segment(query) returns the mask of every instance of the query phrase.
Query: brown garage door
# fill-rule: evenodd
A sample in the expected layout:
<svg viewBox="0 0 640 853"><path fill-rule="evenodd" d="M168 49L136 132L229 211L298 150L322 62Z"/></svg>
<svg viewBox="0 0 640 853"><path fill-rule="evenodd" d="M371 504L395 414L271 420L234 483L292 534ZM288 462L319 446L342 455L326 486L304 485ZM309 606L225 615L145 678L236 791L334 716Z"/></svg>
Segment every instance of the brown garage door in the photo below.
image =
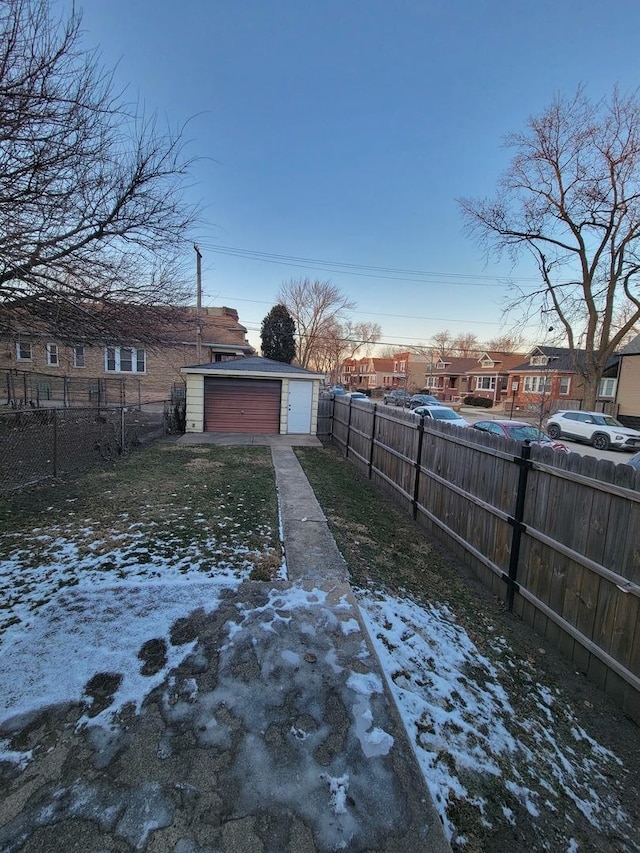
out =
<svg viewBox="0 0 640 853"><path fill-rule="evenodd" d="M277 380L205 378L204 386L205 406L205 432L246 433L261 433L278 434L280 430L280 412L281 382Z"/></svg>

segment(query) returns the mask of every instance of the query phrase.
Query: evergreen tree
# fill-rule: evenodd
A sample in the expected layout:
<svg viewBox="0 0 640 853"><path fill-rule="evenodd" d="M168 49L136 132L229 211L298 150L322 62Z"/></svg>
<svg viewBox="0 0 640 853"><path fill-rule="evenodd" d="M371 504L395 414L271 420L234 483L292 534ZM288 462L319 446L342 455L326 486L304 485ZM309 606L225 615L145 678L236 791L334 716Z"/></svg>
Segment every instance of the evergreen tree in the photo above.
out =
<svg viewBox="0 0 640 853"><path fill-rule="evenodd" d="M290 364L296 355L295 336L295 324L291 315L285 306L281 304L276 304L262 321L261 331L262 353L264 357Z"/></svg>

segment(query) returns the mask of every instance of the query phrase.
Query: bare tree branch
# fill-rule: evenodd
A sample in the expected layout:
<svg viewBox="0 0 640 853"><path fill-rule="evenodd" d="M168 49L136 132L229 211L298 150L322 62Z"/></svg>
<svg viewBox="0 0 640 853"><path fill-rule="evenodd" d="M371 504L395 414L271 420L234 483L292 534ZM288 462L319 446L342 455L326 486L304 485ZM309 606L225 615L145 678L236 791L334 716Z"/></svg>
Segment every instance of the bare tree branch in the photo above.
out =
<svg viewBox="0 0 640 853"><path fill-rule="evenodd" d="M296 324L298 360L301 366L306 368L311 366L316 355L321 352L325 339L335 336L336 329L346 317L347 312L355 309L355 303L351 301L335 286L329 281L313 280L306 278L283 283L276 299L286 307Z"/></svg>
<svg viewBox="0 0 640 853"><path fill-rule="evenodd" d="M574 351L574 366L585 380L585 405L594 407L598 383L614 351L640 321L640 300L638 293L640 266L640 103L636 95L622 96L616 89L609 99L593 104L580 88L572 99L557 98L541 116L531 118L526 132L509 136L506 142L515 152L511 165L501 180L495 200L461 199L460 203L468 233L492 253L509 255L514 261L527 249L535 259L541 276L541 287L529 292L519 290L510 307L538 310L543 318L550 312L560 321L570 348ZM576 341L581 341L585 354L578 359Z"/></svg>
<svg viewBox="0 0 640 853"><path fill-rule="evenodd" d="M0 5L0 256L0 306L27 298L33 315L52 318L52 304L57 306L67 332L84 324L108 305L130 303L155 305L181 302L185 299L184 281L177 273L188 230L195 220L197 212L185 202L183 191L191 163L185 156L183 132L162 131L156 119L137 114L114 89L111 72L101 67L97 55L82 48L79 15L75 10L65 19L54 19L47 0L4 0ZM2 311L6 325L11 312Z"/></svg>

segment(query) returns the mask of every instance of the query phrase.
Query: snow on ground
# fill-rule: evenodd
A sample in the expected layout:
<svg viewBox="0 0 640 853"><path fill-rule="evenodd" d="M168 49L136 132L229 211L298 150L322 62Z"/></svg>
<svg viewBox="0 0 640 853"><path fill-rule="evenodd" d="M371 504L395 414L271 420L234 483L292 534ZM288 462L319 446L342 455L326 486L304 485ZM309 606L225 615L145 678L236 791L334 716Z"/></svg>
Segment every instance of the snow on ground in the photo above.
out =
<svg viewBox="0 0 640 853"><path fill-rule="evenodd" d="M510 665L503 640L494 637L495 662L482 655L446 607L421 607L407 599L361 592L358 600L424 776L451 840L462 847L465 842L464 828L459 825L456 808L463 801L486 827L511 824L516 830L522 821L567 813L566 849L582 849L571 835L571 806L599 833L611 833L624 840L626 850L640 849L629 835L629 819L619 807L614 790L607 797L607 779L624 784L625 771L620 760L589 737L556 691L538 682L534 669L519 675L529 679L530 714L515 711L508 689ZM121 534L106 534L93 522L47 528L15 541L6 535L0 544L6 557L0 568L0 721L54 702L81 700L88 680L98 671L123 675L106 717L131 701L138 707L144 698L193 648L193 644L167 645L166 661L153 677L140 675L140 662L130 652L151 639L166 636L175 620L200 607L209 612L217 607L222 590L237 588L250 572L254 555L234 539L223 547L209 539L177 550L168 538L160 543L153 530L141 524L128 529L123 517ZM357 676L349 687L361 697L360 740L373 755L386 754L391 736L373 726L367 710L369 697L381 690L381 681ZM352 779L345 775L325 778L334 813L341 814ZM8 742L0 743L0 759L25 764L30 756L7 751ZM338 628L347 637L358 625L345 617Z"/></svg>
<svg viewBox="0 0 640 853"><path fill-rule="evenodd" d="M570 708L559 698L559 691L550 690L526 673L531 712L527 717L515 711L505 686L510 680L510 663L493 663L481 654L447 607L419 606L411 600L394 598L383 593L357 593L361 610L428 786L450 840L463 846L466 840L455 823L456 803L472 804L488 830L499 820L517 826L517 811L524 809L532 818L565 813L569 849L581 849L572 837L572 820L567 803L568 799L597 832L623 839L627 846L619 849L640 849L629 819L619 806L610 779L617 779L623 785L625 772L620 759L597 743L579 727ZM495 637L496 661L501 659L506 641Z"/></svg>

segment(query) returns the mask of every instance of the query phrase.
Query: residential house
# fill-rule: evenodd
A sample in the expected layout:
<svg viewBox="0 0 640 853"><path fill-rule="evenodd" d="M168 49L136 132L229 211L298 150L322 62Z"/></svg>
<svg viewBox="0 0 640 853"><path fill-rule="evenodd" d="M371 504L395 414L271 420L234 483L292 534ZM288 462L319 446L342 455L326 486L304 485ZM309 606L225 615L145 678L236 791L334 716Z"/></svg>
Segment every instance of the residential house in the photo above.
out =
<svg viewBox="0 0 640 853"><path fill-rule="evenodd" d="M342 374L344 387L353 390L367 391L372 392L392 387L393 377L393 358L365 357L359 360L351 359L344 362Z"/></svg>
<svg viewBox="0 0 640 853"><path fill-rule="evenodd" d="M394 354L393 361L393 370L390 388L404 389L411 393L415 393L425 387L425 381L431 359L423 354L409 351Z"/></svg>
<svg viewBox="0 0 640 853"><path fill-rule="evenodd" d="M583 407L584 385L582 378L575 368L572 352L569 348L554 347L541 345L534 348L530 353L526 361L514 367L509 373L508 389L505 399L505 404L509 410L514 412L535 411L546 417L553 412L563 409L578 409ZM598 390L597 409L604 411L613 411L616 392L617 359L613 358L610 363L604 377L600 382ZM579 362L584 351L577 351L577 357Z"/></svg>
<svg viewBox="0 0 640 853"><path fill-rule="evenodd" d="M625 346L619 353L619 359L617 377L604 379L601 384L607 392L614 394L617 406L617 416L625 425L634 428L640 429L640 335L638 335Z"/></svg>
<svg viewBox="0 0 640 853"><path fill-rule="evenodd" d="M475 360L474 366L466 371L468 395L486 397L492 401L492 405L497 405L504 401L508 393L509 372L517 365L523 362L523 353L518 354L495 352L482 352Z"/></svg>
<svg viewBox="0 0 640 853"><path fill-rule="evenodd" d="M175 308L160 315L142 306L129 307L130 317L139 328L147 328L152 322L153 332L137 339L134 333L126 341L106 340L101 343L79 336L76 341L64 341L50 332L42 321L31 322L28 311L22 305L18 316L12 316L11 330L0 337L0 371L7 403L15 405L70 405L94 403L134 403L168 399L172 393L183 394L185 384L181 368L188 365L217 362L255 354L246 337L246 328L239 323L237 310L226 307L202 307L199 318L195 308ZM141 342L153 339L153 344Z"/></svg>
<svg viewBox="0 0 640 853"><path fill-rule="evenodd" d="M574 367L570 349L547 346L536 346L529 354L526 360L513 367L509 374L508 387L505 397L505 404L512 413L538 411L544 417L563 408L579 408L583 395L583 384Z"/></svg>
<svg viewBox="0 0 640 853"><path fill-rule="evenodd" d="M455 357L438 355L435 361L429 363L424 383L424 387L441 400L447 402L452 401L456 402L470 393L468 371L472 371L477 364L477 359L472 357Z"/></svg>
<svg viewBox="0 0 640 853"><path fill-rule="evenodd" d="M339 382L344 388L353 389L356 383L358 374L358 360L354 358L344 360L340 366L339 371Z"/></svg>

